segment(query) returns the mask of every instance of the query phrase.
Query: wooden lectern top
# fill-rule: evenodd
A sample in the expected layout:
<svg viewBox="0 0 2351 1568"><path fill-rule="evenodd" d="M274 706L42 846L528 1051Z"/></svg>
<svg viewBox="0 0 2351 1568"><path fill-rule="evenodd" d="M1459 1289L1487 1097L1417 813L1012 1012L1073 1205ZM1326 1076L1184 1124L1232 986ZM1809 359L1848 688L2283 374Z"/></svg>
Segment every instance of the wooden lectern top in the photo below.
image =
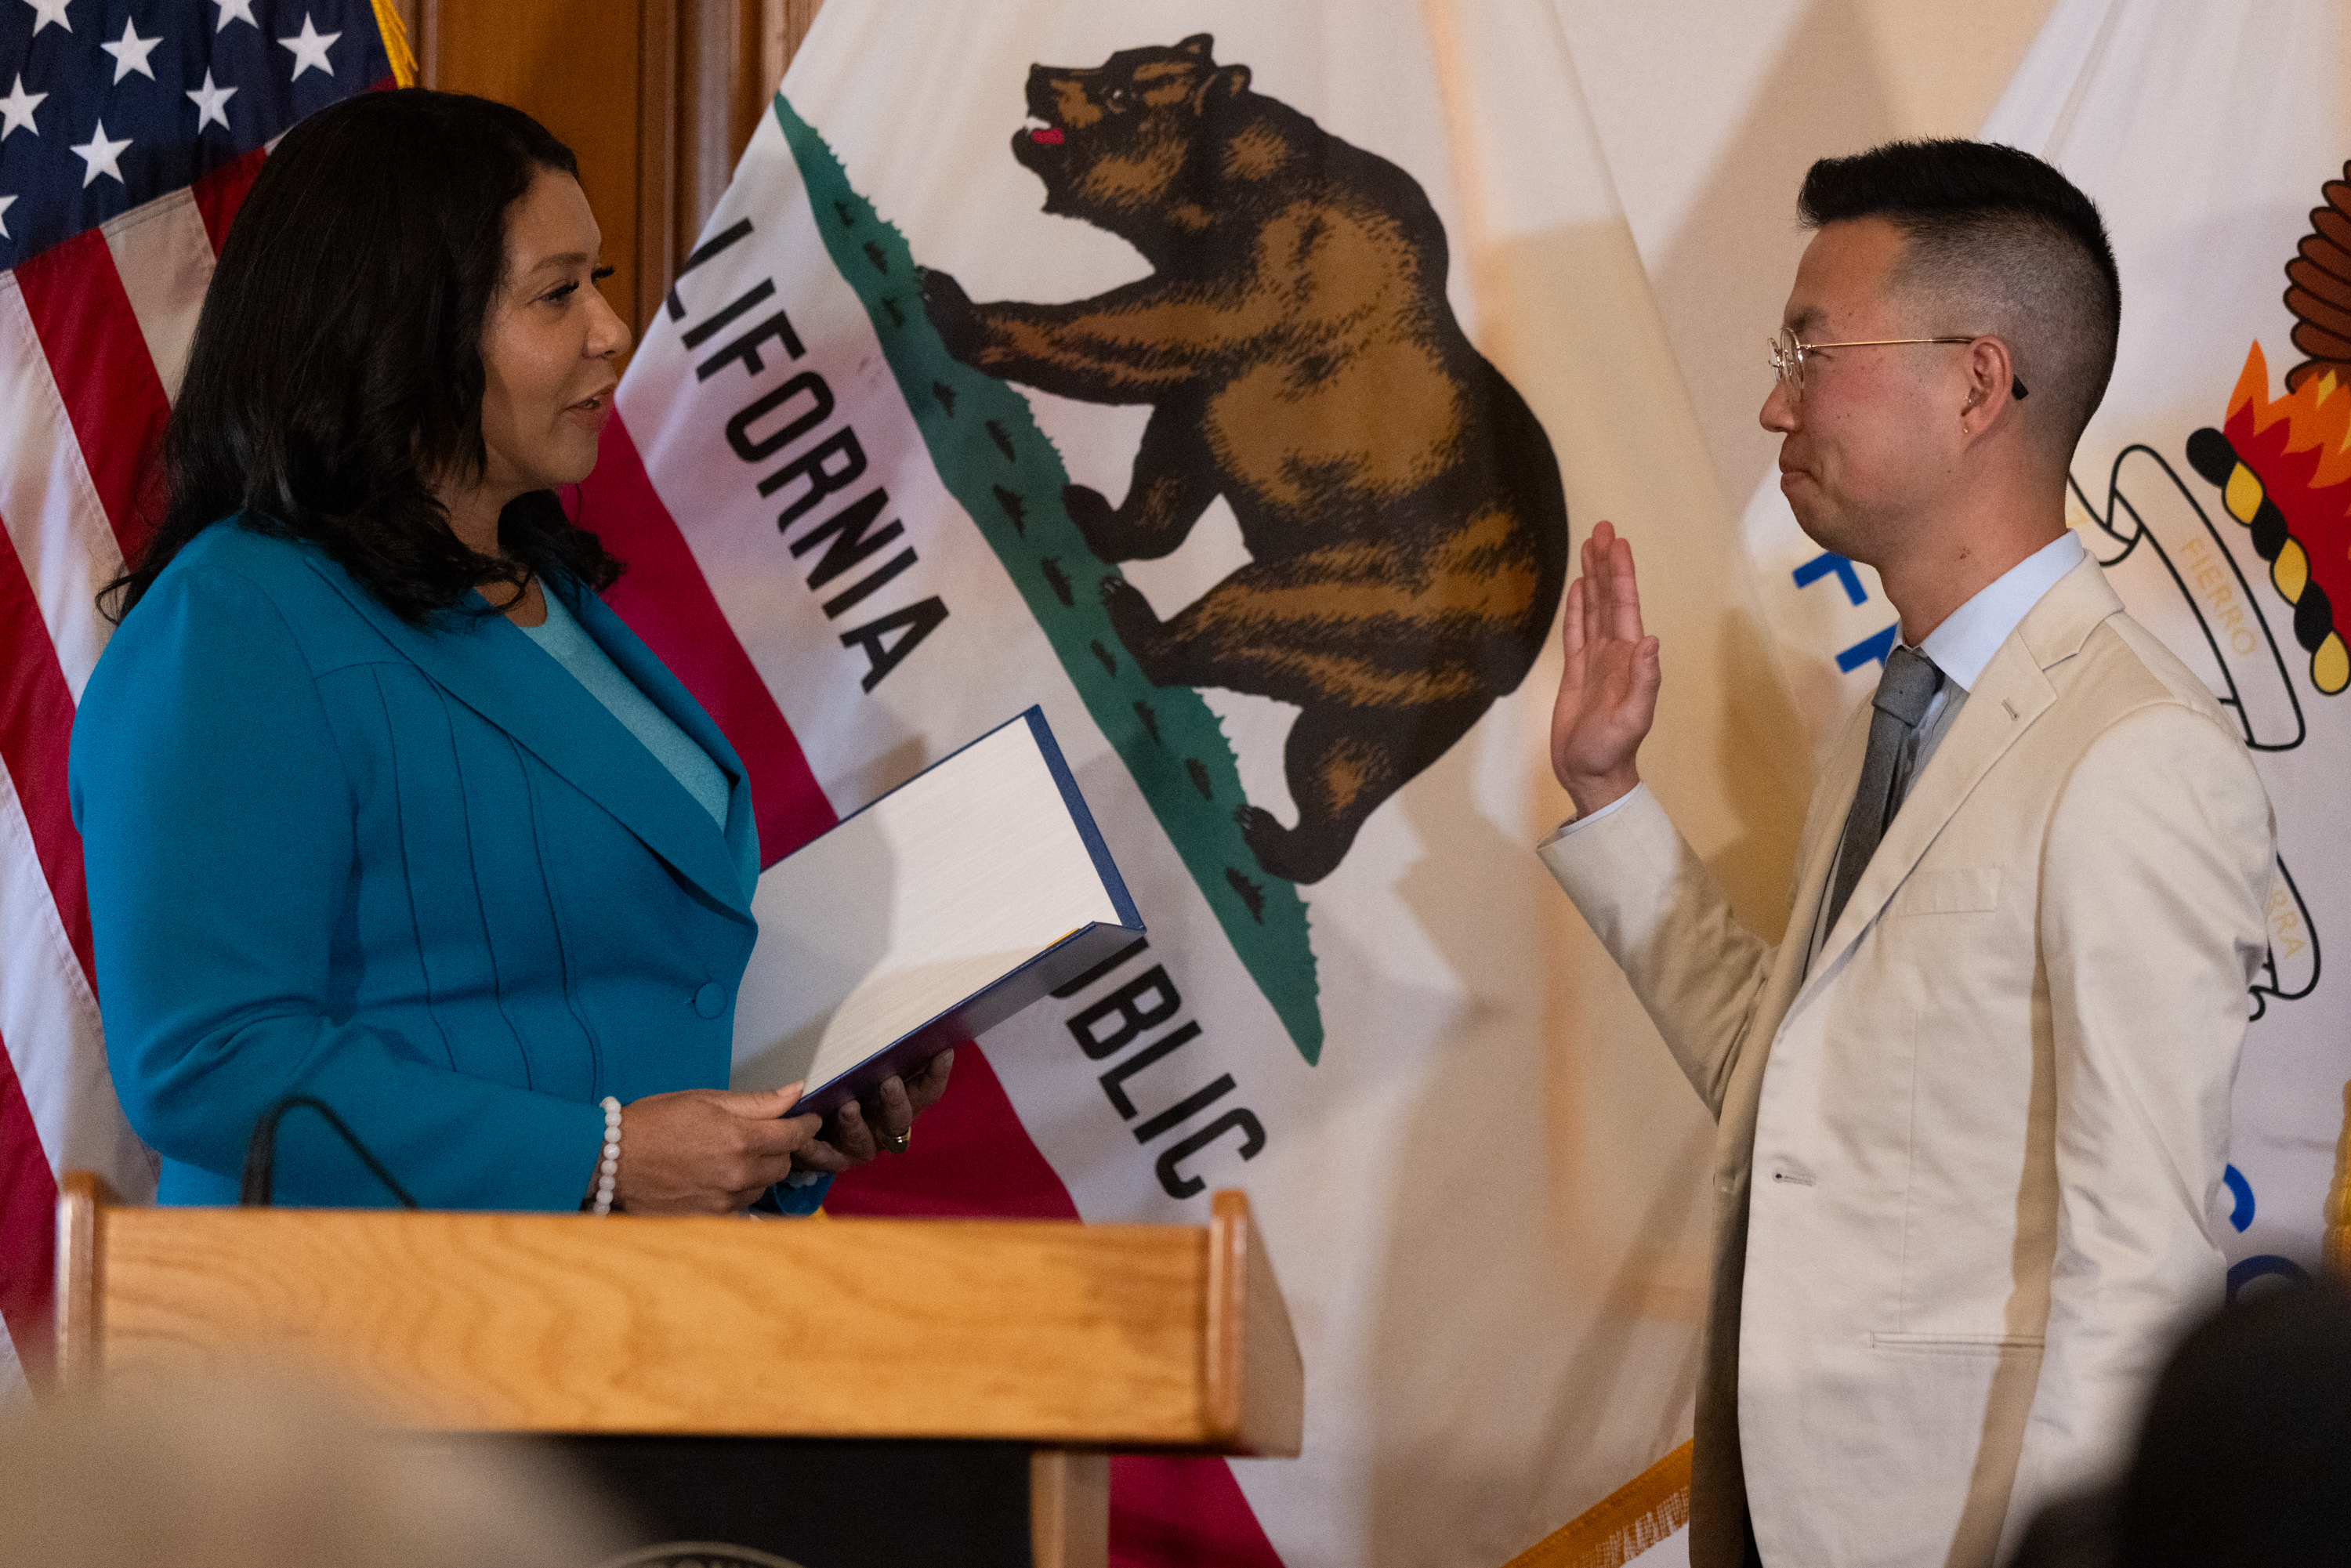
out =
<svg viewBox="0 0 2351 1568"><path fill-rule="evenodd" d="M58 1374L73 1383L306 1358L409 1426L443 1430L1021 1440L1057 1447L1295 1456L1302 1429L1302 1366L1280 1290L1243 1194L1216 1193L1208 1228L1007 1221L828 1219L811 1222L402 1211L119 1207L94 1176L68 1173L59 1202Z"/></svg>

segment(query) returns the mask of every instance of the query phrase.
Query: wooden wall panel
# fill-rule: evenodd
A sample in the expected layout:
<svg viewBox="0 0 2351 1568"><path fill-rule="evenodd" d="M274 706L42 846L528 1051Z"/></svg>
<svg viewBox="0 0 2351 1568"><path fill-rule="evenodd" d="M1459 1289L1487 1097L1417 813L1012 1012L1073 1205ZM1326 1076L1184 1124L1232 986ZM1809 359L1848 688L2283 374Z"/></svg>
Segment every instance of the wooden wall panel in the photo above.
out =
<svg viewBox="0 0 2351 1568"><path fill-rule="evenodd" d="M763 92L775 89L803 42L821 5L822 0L762 0L764 47Z"/></svg>
<svg viewBox="0 0 2351 1568"><path fill-rule="evenodd" d="M645 110L645 14L673 8L646 0L415 0L414 40L421 86L476 94L524 108L572 149L580 161L581 183L603 235L605 260L616 269L605 291L623 318L641 329L645 257L641 253ZM672 64L665 37L655 37L662 54L653 73L656 89L666 86ZM652 273L665 287L665 267L656 251ZM667 125L666 93L654 117L657 128ZM655 210L666 212L668 191L656 191ZM666 144L654 146L656 179Z"/></svg>
<svg viewBox="0 0 2351 1568"><path fill-rule="evenodd" d="M574 150L614 275L603 287L614 306L641 337L684 255L724 189L780 74L804 37L822 0L393 0L419 57L419 85L493 98L525 109Z"/></svg>
<svg viewBox="0 0 2351 1568"><path fill-rule="evenodd" d="M632 288L624 287L617 272L611 283L614 302L634 300L632 325L642 338L672 279L680 241L677 208L680 136L679 10L693 0L639 0L635 236Z"/></svg>
<svg viewBox="0 0 2351 1568"><path fill-rule="evenodd" d="M682 0L679 19L678 175L675 189L676 241L672 260L682 261L725 189L775 85L765 79L764 7L759 0Z"/></svg>

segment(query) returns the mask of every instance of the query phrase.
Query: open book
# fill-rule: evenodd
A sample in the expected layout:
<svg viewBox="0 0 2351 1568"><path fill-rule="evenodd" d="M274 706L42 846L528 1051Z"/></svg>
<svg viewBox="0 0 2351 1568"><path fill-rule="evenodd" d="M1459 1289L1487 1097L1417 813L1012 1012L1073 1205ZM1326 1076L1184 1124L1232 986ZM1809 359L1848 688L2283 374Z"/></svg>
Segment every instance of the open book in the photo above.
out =
<svg viewBox="0 0 2351 1568"><path fill-rule="evenodd" d="M1144 928L1041 713L1034 706L857 811L762 873L753 904L760 930L736 1006L733 1086L765 1090L804 1079L808 1089L792 1113L828 1113L893 1074L912 1071L931 1056L998 1023L1134 943Z"/></svg>

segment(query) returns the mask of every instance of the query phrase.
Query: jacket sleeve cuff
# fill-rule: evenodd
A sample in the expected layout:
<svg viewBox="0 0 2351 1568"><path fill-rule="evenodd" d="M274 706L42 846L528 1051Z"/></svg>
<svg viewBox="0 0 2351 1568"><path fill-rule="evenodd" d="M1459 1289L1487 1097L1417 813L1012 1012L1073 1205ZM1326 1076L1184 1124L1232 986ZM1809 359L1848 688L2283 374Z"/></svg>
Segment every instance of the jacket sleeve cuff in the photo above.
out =
<svg viewBox="0 0 2351 1568"><path fill-rule="evenodd" d="M788 1217L803 1218L813 1214L820 1207L833 1180L831 1173L796 1172L791 1178L773 1185L755 1208Z"/></svg>
<svg viewBox="0 0 2351 1568"><path fill-rule="evenodd" d="M1536 845L1539 852L1570 836L1606 819L1637 797L1646 797L1647 793L1646 784L1640 783L1632 790L1594 811L1572 818L1562 823Z"/></svg>

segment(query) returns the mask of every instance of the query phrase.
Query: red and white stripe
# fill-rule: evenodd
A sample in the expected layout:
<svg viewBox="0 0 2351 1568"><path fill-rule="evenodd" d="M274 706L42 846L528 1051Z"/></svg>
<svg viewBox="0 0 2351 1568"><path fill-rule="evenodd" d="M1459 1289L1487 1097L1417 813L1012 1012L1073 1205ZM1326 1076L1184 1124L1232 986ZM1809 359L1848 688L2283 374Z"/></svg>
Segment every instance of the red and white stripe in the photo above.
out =
<svg viewBox="0 0 2351 1568"><path fill-rule="evenodd" d="M152 455L176 392L218 247L266 153L257 152L186 188L137 207L0 277L0 1397L43 1361L52 1282L56 1178L68 1167L97 1171L133 1201L152 1196L157 1164L124 1122L109 1077L98 1005L80 841L71 823L66 768L75 706L112 629L94 602L146 537Z"/></svg>

